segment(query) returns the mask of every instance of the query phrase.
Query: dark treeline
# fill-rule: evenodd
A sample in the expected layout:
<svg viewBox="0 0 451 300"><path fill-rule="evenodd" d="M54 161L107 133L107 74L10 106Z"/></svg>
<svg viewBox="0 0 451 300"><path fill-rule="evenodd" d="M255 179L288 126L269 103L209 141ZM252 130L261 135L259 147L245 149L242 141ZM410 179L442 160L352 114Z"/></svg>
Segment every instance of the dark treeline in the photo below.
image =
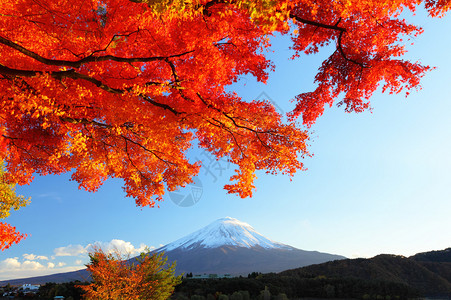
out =
<svg viewBox="0 0 451 300"><path fill-rule="evenodd" d="M371 281L352 278L327 278L323 276L307 276L303 277L283 276L279 274L265 274L253 273L246 277L211 279L198 279L186 278L176 288L171 300L250 300L254 299L269 300L283 300L309 297L316 298L348 298L368 300L400 300L416 298L420 296L418 291L404 284L382 281ZM82 290L76 286L82 282L70 282L68 283L49 283L42 285L37 293L25 295L17 293L15 299L52 299L56 296L64 296L66 300L82 300Z"/></svg>
<svg viewBox="0 0 451 300"><path fill-rule="evenodd" d="M280 300L287 299L294 299L306 297L325 298L343 298L387 300L395 300L418 298L420 295L417 290L404 284L385 281L371 281L352 278L327 278L323 276L310 276L301 277L283 276L276 274L260 274L256 276L222 279L185 279L176 289L172 299L177 300L195 299L196 300L209 299L219 299L223 300L276 299Z"/></svg>
<svg viewBox="0 0 451 300"><path fill-rule="evenodd" d="M81 300L83 291L77 286L84 284L89 284L87 283L83 283L76 281L78 282L59 283L61 284L51 283L46 283L45 285L41 286L38 293L39 299L54 299L55 296L64 296L66 300Z"/></svg>
<svg viewBox="0 0 451 300"><path fill-rule="evenodd" d="M58 283L47 283L41 286L37 292L29 292L14 288L9 285L0 288L0 299L15 299L19 300L24 299L32 300L37 299L53 300L55 296L64 296L66 300L81 300L83 291L77 286L89 283L76 282ZM8 294L8 296L1 297L6 293Z"/></svg>

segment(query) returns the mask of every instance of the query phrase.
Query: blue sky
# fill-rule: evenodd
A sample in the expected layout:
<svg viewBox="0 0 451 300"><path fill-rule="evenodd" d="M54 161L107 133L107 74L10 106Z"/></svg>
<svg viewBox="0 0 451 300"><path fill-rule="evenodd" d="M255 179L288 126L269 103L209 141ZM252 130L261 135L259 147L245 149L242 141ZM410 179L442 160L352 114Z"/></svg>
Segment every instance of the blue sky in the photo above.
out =
<svg viewBox="0 0 451 300"><path fill-rule="evenodd" d="M133 199L125 198L120 180L108 180L96 194L78 190L76 183L69 180L70 175L37 177L31 185L18 188L18 192L32 197L32 203L11 215L7 221L29 235L24 241L0 253L0 280L62 272L82 268L88 261L86 252L90 245L96 244L106 248L113 246L136 255L144 246L157 247L169 243L206 225L221 217L230 216L250 224L258 231L271 239L303 249L339 254L349 257L370 257L384 252L408 256L418 252L443 249L451 246L451 219L449 215L451 208L451 117L451 60L449 56L451 24L450 18L430 19L420 14L411 21L424 27L425 33L417 38L407 57L438 68L426 75L422 82L423 89L408 96L376 93L371 102L374 111L357 114L345 114L341 108L330 107L311 129L311 152L315 155L304 162L308 170L297 174L291 182L287 176L273 176L259 173L256 183L257 189L252 198L244 199L227 194L222 188L235 168L225 162L214 162L207 152L192 150L191 159L200 159L204 165L195 188L202 193L195 206L183 207L176 205L169 196L156 208L136 208ZM300 92L314 90L313 79L319 64L329 53L327 49L318 55L290 61L289 41L276 37L273 42L275 53L269 55L276 62L276 72L271 74L267 85L258 84L248 77L235 87L242 98L255 98L264 93L284 113L294 108L290 99ZM192 190L189 186L181 195L185 196Z"/></svg>

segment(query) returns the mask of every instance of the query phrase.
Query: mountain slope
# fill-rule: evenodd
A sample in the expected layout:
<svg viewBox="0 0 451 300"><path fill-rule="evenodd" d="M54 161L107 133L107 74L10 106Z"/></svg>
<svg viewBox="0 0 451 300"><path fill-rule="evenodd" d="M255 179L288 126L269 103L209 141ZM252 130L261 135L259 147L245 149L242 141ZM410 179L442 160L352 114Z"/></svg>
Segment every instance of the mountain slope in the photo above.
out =
<svg viewBox="0 0 451 300"><path fill-rule="evenodd" d="M426 262L444 262L451 263L451 248L449 248L442 250L425 252L416 254L415 255L410 257L412 259L417 261Z"/></svg>
<svg viewBox="0 0 451 300"><path fill-rule="evenodd" d="M282 272L280 276L293 276L297 277L314 276L325 276L329 278L357 278L369 281L388 281L406 284L421 291L422 295L435 296L451 295L451 263L437 263L417 261L414 257L408 258L402 256L390 255L379 255L370 259L349 259L324 263L286 271Z"/></svg>
<svg viewBox="0 0 451 300"><path fill-rule="evenodd" d="M208 273L244 275L254 272L279 272L291 268L304 266L344 258L343 256L335 255L313 251L302 250L270 240L259 233L250 225L233 218L227 217L218 220L199 230L161 248L155 251L164 251L170 261L176 261L176 270L177 274L186 273Z"/></svg>
<svg viewBox="0 0 451 300"><path fill-rule="evenodd" d="M42 285L49 282L58 283L81 281L82 282L91 280L90 274L87 270L88 269L84 269L76 271L47 275L34 277L15 279L10 280L0 281L0 287L9 283L14 286L17 286L25 284L37 284Z"/></svg>
<svg viewBox="0 0 451 300"><path fill-rule="evenodd" d="M284 249L268 249L258 246L250 248L244 247L223 246L215 248L199 248L189 251L185 251L178 249L165 252L169 261L176 261L176 274L187 273L201 274L206 273L245 275L254 272L268 273L269 272L279 272L291 268L309 265L337 259L343 259L343 256L334 255L312 251L305 251L294 248Z"/></svg>
<svg viewBox="0 0 451 300"><path fill-rule="evenodd" d="M451 283L451 247L443 250L434 251L419 253L409 258L417 262L429 270L439 275L446 280Z"/></svg>

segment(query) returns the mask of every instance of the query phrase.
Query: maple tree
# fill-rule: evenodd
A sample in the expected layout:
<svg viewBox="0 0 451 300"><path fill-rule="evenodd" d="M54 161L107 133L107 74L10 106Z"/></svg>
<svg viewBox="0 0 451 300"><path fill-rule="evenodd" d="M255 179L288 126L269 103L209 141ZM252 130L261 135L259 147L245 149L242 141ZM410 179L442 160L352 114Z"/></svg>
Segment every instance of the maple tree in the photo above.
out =
<svg viewBox="0 0 451 300"><path fill-rule="evenodd" d="M133 263L129 260L124 260L119 252L105 253L101 248L96 248L89 254L91 263L87 265L87 270L91 273L92 283L88 285L84 285L78 286L86 293L82 296L86 299L95 300L112 299L116 300L123 299L149 299L160 300L168 299L173 292L175 286L181 282L181 276L174 276L175 268L175 263L168 265L163 253L143 253L136 258L137 262Z"/></svg>
<svg viewBox="0 0 451 300"><path fill-rule="evenodd" d="M307 155L308 129L323 112L326 105L344 105L346 112L359 112L369 108L369 98L381 84L384 92L397 93L418 88L421 78L431 67L402 59L405 49L403 40L421 33L422 28L408 23L399 16L405 10L413 11L422 4L433 17L442 17L451 7L449 0L396 0L384 1L366 0L316 1L304 0L70 0L3 0L0 4L0 159L6 162L6 177L9 183L30 184L35 173L43 175L70 172L81 188L95 192L108 177L123 178L125 194L134 198L138 206L154 206L167 190L171 191L188 184L199 171L200 162L189 162L187 151L195 144L219 158L225 157L238 168L225 189L242 197L252 196L256 170L292 175L304 167L300 158ZM269 102L244 99L226 89L243 75L251 75L261 82L265 82L274 66L264 55L270 44L270 35L277 33L291 36L295 57L318 52L324 46L335 45L335 51L324 61L315 78L316 90L295 96L296 105L286 123Z"/></svg>

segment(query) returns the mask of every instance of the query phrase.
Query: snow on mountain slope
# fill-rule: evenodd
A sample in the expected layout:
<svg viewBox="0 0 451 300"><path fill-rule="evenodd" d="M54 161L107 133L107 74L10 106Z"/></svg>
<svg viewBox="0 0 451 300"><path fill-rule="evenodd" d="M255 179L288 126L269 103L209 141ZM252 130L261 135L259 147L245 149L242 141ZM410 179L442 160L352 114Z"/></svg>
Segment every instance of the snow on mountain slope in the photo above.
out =
<svg viewBox="0 0 451 300"><path fill-rule="evenodd" d="M275 242L265 237L256 231L255 231L253 227L246 223L230 217L229 217L219 219L207 226L199 230L161 248L157 251L171 251L177 248L186 250L196 248L194 247L213 248L224 246L232 246L249 248L259 246L268 249L278 248L281 249L293 249L290 246Z"/></svg>

